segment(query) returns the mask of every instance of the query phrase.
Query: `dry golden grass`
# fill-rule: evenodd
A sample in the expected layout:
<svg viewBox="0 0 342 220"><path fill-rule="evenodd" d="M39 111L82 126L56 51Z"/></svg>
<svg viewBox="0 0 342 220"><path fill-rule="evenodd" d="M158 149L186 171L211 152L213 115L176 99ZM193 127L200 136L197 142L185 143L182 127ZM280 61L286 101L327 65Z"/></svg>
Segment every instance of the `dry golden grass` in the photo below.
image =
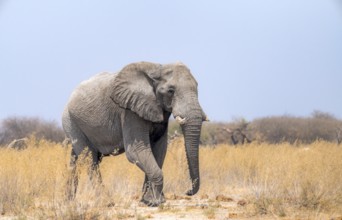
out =
<svg viewBox="0 0 342 220"><path fill-rule="evenodd" d="M167 198L167 203L159 209L146 208L137 205L141 195L141 188L144 177L143 173L134 165L130 164L124 155L113 157L104 158L100 166L104 184L94 189L88 180L84 165L79 166L81 171L79 189L75 200L69 202L65 194L70 149L61 148L61 145L31 138L27 149L20 151L12 149L0 148L0 212L1 216L31 217L39 219L144 219L153 218L155 212L173 215L185 207L179 206L175 207L168 202L180 200L195 204L184 208L186 212L196 211L206 218L216 219L222 210L222 204L232 204L223 216L227 218L237 216L235 212L242 213L244 218L271 217L278 217L314 219L333 218L342 214L342 147L331 143L319 142L309 145L295 147L288 144L271 145L265 144L253 144L237 147L222 145L214 147L201 147L200 154L201 188L199 193L192 199L183 196L190 186L187 168L187 163L182 139L176 139L169 147L163 170L164 174L164 191ZM180 214L179 218L185 217L185 214Z"/></svg>

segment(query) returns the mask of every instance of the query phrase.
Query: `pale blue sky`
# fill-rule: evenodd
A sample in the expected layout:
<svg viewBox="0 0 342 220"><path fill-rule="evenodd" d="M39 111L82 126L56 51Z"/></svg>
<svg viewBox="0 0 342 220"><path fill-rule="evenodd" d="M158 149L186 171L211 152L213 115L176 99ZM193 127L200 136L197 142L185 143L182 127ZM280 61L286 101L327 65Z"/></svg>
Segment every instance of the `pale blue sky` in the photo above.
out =
<svg viewBox="0 0 342 220"><path fill-rule="evenodd" d="M98 72L107 71L115 72L130 62L147 61L166 63L181 61L188 65L199 84L199 96L202 107L213 121L229 121L236 117L245 117L248 121L258 117L288 114L296 116L308 116L315 110L322 110L342 119L342 4L340 0L258 0L186 1L128 0L124 1L66 0L51 1L41 0L0 0L0 120L9 116L40 116L45 119L60 121L61 114L70 94L77 84Z"/></svg>

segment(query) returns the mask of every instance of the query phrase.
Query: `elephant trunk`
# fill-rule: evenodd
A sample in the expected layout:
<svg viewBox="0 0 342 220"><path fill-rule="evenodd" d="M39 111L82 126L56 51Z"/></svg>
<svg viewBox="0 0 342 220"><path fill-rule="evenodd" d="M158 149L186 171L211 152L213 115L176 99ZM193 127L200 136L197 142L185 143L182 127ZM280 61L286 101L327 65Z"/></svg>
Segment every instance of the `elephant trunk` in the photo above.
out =
<svg viewBox="0 0 342 220"><path fill-rule="evenodd" d="M194 195L198 192L200 185L199 164L199 146L201 129L202 123L202 119L198 119L200 120L193 120L181 125L183 131L185 143L186 153L189 168L190 176L192 183L192 189L190 189L187 193L187 195Z"/></svg>
<svg viewBox="0 0 342 220"><path fill-rule="evenodd" d="M203 121L208 120L200 105L198 102L197 94L189 92L183 96L181 100L177 100L174 104L172 113L177 122L181 125L182 131L183 132L186 151L186 155L188 163L190 178L192 183L192 187L187 193L187 195L195 195L198 191L200 187L199 161L199 147L201 130Z"/></svg>

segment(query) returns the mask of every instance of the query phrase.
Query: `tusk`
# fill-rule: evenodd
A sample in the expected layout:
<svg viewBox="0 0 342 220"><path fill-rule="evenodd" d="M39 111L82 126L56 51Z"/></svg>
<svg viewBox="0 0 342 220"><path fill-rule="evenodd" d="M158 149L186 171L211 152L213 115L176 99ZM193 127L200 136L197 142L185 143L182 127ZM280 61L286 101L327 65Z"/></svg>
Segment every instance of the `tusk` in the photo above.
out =
<svg viewBox="0 0 342 220"><path fill-rule="evenodd" d="M211 120L206 116L204 121L209 122Z"/></svg>
<svg viewBox="0 0 342 220"><path fill-rule="evenodd" d="M186 120L185 118L180 118L182 117L178 116L175 118L178 123L182 125L185 124Z"/></svg>

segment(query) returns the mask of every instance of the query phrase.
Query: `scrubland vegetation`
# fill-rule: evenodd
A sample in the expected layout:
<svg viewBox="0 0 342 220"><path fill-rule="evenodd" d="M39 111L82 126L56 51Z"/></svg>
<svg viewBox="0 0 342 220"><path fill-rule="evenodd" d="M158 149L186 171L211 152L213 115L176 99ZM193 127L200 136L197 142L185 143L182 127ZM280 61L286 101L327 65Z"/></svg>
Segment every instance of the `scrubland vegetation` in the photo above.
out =
<svg viewBox="0 0 342 220"><path fill-rule="evenodd" d="M68 167L71 146L63 147L64 133L57 123L43 120L39 118L11 117L2 121L0 125L0 218L29 219L144 219L156 218L207 219L257 218L311 219L342 219L342 147L341 143L342 122L329 114L315 111L310 117L299 117L283 116L259 118L249 122L241 118L229 123L204 123L201 137L200 158L201 188L198 194L193 197L186 197L185 192L190 188L190 184L183 140L179 127L171 120L169 128L170 142L164 168L164 191L167 202L158 208L147 208L139 203L144 175L135 165L129 163L124 155L104 158L100 166L104 184L96 187L90 183L87 174L88 160L80 160L79 168L80 176L79 188L75 200L68 200L66 193L69 171ZM25 148L7 148L12 139L28 137L25 141ZM244 136L249 141L241 141Z"/></svg>
<svg viewBox="0 0 342 220"><path fill-rule="evenodd" d="M44 120L38 117L18 117L12 116L14 117L9 117L1 121L0 126L0 147L8 144L15 139L19 139L28 137L33 134L37 139L43 139L56 142L62 142L64 139L64 133L60 126L59 126L57 122Z"/></svg>
<svg viewBox="0 0 342 220"><path fill-rule="evenodd" d="M291 144L309 144L319 140L337 143L342 143L342 121L336 118L332 115L328 113L318 111L314 111L310 117L277 116L258 118L252 121L247 121L241 117L225 123L217 122L204 123L202 128L201 141L202 146L203 145L234 144L233 138L237 144L241 144L244 135L248 140L255 142L274 144L287 142ZM0 146L8 145L12 140L28 137L33 134L37 139L43 139L56 142L62 142L64 138L64 132L57 122L51 121L47 121L37 117L10 117L3 120L0 124ZM169 137L175 137L180 136L182 132L177 122L171 120L169 127ZM231 129L231 133L226 131Z"/></svg>
<svg viewBox="0 0 342 220"><path fill-rule="evenodd" d="M79 190L74 201L69 201L65 195L70 147L66 148L57 143L31 137L28 142L28 147L22 151L6 148L0 148L0 216L13 216L18 219L148 219L161 215L186 219L187 212L197 219L253 218L318 219L340 219L342 215L342 148L335 143L319 141L309 144L299 144L295 146L288 143L279 144L253 143L236 147L224 144L215 146L201 146L200 154L201 189L197 195L193 197L184 196L190 184L182 138L176 138L170 143L163 171L165 182L164 190L167 200L165 204L158 208L148 208L139 205L144 174L134 165L129 163L124 155L104 158L100 166L103 179L103 186L94 186L87 181L86 162L80 163L80 177Z"/></svg>
<svg viewBox="0 0 342 220"><path fill-rule="evenodd" d="M296 145L297 144L309 144L319 140L341 144L342 140L342 121L336 118L331 114L318 111L314 111L310 117L298 117L286 115L282 116L273 116L254 119L255 120L249 122L242 118L237 118L231 122L223 123L208 123L203 126L201 138L202 144L206 145L229 144L234 144L233 138L238 144L242 144L244 136L251 141L261 143L276 144L285 142ZM173 124L171 131L179 128ZM231 130L231 133L226 132L227 128Z"/></svg>

